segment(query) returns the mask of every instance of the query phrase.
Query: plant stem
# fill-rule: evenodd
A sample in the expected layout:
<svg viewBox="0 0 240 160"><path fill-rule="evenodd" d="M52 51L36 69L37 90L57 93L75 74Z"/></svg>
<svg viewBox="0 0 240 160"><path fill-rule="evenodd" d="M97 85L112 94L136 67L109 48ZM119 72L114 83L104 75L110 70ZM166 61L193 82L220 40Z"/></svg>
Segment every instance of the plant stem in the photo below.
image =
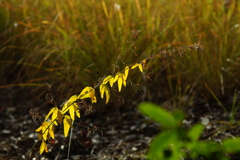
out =
<svg viewBox="0 0 240 160"><path fill-rule="evenodd" d="M36 143L35 141L35 143L27 154L24 159L28 159L27 158L37 143L38 143L39 139L38 139Z"/></svg>
<svg viewBox="0 0 240 160"><path fill-rule="evenodd" d="M70 152L71 143L72 135L73 127L72 128L71 126L71 131L69 139L68 152L67 156L67 160L69 160ZM72 122L72 126L73 126L73 123L75 122Z"/></svg>

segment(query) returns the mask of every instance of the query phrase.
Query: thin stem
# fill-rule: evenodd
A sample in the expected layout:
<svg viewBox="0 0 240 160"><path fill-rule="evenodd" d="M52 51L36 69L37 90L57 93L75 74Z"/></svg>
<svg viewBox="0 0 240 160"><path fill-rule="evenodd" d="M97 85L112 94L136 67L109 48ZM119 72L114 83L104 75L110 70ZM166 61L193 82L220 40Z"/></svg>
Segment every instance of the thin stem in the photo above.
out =
<svg viewBox="0 0 240 160"><path fill-rule="evenodd" d="M71 127L71 130L69 139L68 152L67 156L67 160L69 160L70 152L71 143L72 135L73 127ZM72 122L72 126L74 123L75 122Z"/></svg>
<svg viewBox="0 0 240 160"><path fill-rule="evenodd" d="M24 159L28 159L27 158L33 149L36 145L38 143L39 139L38 139L36 143L35 141L35 143L27 154Z"/></svg>
<svg viewBox="0 0 240 160"><path fill-rule="evenodd" d="M52 102L53 102L55 107L58 107L57 104L54 99L50 89L51 88L50 84L46 83L49 93L49 94L51 97Z"/></svg>

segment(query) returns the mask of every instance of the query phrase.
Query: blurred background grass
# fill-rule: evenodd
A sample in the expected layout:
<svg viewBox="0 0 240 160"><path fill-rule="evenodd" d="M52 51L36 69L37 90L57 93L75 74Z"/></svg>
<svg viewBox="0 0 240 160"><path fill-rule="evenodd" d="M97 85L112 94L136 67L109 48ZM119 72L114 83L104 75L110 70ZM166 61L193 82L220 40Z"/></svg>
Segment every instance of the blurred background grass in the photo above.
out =
<svg viewBox="0 0 240 160"><path fill-rule="evenodd" d="M35 97L39 98L44 96L46 89L45 83L52 83L55 98L62 103L72 95L78 93L86 86L93 86L99 78L111 73L115 62L120 53L127 64L138 62L149 55L156 54L160 51L175 48L201 43L204 48L203 53L189 52L182 57L177 52L174 61L170 60L166 63L157 58L149 63L149 70L153 72L150 76L153 81L145 80L139 72L133 71L130 79L142 87L146 87L146 93L140 95L145 96L145 100L161 103L168 101L175 107L185 107L191 104L193 99L202 99L208 101L216 100L213 95L222 100L230 99L239 87L240 35L239 8L236 1L225 5L222 0L204 0L200 1L174 0L101 0L97 1L93 0L82 1L78 0L25 0L21 1L15 0L2 0L0 4L0 87L3 101L7 98L17 101L25 101ZM127 102L135 100L135 89L129 84L120 94ZM136 46L135 52L138 56L134 55L131 50L132 32L135 29L139 31L138 39L134 42Z"/></svg>

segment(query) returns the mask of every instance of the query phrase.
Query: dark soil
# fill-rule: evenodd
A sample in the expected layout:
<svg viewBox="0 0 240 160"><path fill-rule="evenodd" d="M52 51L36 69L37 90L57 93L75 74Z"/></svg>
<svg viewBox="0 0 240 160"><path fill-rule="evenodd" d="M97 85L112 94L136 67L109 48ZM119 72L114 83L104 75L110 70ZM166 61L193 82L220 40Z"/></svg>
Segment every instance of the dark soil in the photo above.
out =
<svg viewBox="0 0 240 160"><path fill-rule="evenodd" d="M81 117L75 126L73 131L73 135L71 143L70 155L71 159L79 159L96 160L94 159L119 160L146 159L147 150L150 142L157 133L161 132L161 126L158 124L145 117L138 111L137 106L133 106L131 107L120 110L112 107L101 113L100 115L96 112L86 116L82 113ZM37 134L35 131L40 125L40 121L33 121L32 117L29 114L29 110L38 107L32 102L23 102L19 100L19 102L7 101L2 102L0 108L0 136L1 140L0 151L0 159L23 159L31 149L37 140ZM206 140L210 139L215 141L220 142L225 138L239 136L239 126L230 127L230 124L223 122L229 122L229 115L226 114L221 107L216 104L211 104L200 102L194 104L184 111L186 115L182 125L186 129L190 128L193 124L201 122L207 119L211 122L207 126L201 138L202 140ZM40 143L37 143L29 155L28 159L67 159L69 137L65 138L63 135L62 127L60 125L55 132L55 143L48 143L49 153L38 154ZM99 130L92 132L77 124L79 124L91 127L97 126ZM234 120L240 120L240 114L237 112ZM40 115L43 116L48 112L43 110L39 111ZM45 104L51 106L43 101L44 106Z"/></svg>

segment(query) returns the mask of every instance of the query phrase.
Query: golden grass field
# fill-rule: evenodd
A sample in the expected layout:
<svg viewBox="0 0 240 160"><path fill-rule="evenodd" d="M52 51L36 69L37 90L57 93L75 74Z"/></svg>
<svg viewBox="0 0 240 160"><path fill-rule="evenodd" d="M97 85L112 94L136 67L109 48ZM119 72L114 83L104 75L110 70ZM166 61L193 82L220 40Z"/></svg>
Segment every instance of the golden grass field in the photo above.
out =
<svg viewBox="0 0 240 160"><path fill-rule="evenodd" d="M51 83L57 97L64 101L71 95L77 93L86 86L93 86L99 78L111 73L117 58L120 54L127 64L133 64L152 54L157 54L165 50L179 50L185 47L188 51L183 57L179 56L180 51L169 56L173 59L162 62L162 58L157 58L148 64L152 81L144 80L142 75L133 71L132 82L148 89L144 99L157 102L171 100L176 105L185 105L181 97L196 98L201 97L206 100L215 100L233 96L234 92L238 91L239 83L240 37L239 8L236 1L225 5L219 0L188 1L184 0L175 1L147 0L113 0L102 0L98 1L92 0L85 1L77 0L25 0L21 1L15 0L2 0L0 4L0 43L0 69L1 76L0 89L14 88L16 92L15 96L26 91L30 94L20 95L21 99L26 99L33 96L42 97L46 90L45 83ZM130 86L124 89L121 95L127 100L135 97L123 96L130 91L133 96L136 90ZM195 42L203 47L203 52L190 52L188 46L194 46ZM134 42L136 48L132 48L133 30L138 30L138 38Z"/></svg>

